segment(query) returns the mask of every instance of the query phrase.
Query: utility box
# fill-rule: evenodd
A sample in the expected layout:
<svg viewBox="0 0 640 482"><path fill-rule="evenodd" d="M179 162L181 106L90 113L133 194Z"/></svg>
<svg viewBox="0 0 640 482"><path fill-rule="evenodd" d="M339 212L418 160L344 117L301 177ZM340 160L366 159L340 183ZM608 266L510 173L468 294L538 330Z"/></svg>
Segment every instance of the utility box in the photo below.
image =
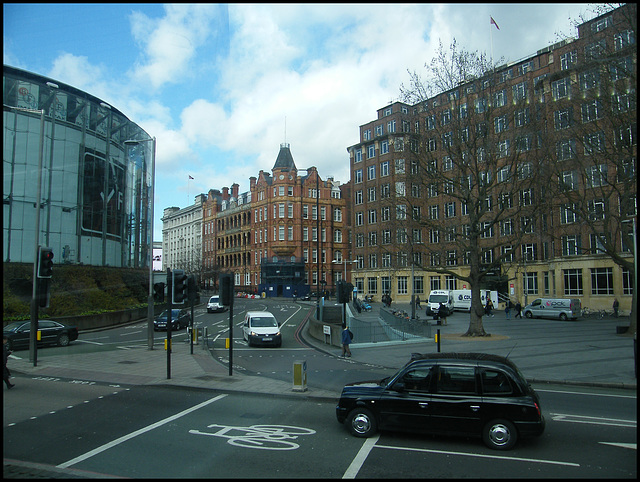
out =
<svg viewBox="0 0 640 482"><path fill-rule="evenodd" d="M295 361L293 367L293 391L307 391L307 374L306 372L307 368L306 361Z"/></svg>

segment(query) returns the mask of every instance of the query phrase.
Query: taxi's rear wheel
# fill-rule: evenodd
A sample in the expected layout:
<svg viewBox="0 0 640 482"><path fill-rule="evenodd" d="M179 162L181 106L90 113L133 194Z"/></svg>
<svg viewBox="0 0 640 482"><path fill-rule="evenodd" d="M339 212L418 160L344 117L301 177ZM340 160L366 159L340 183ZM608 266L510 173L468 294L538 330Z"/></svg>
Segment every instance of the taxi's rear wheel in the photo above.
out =
<svg viewBox="0 0 640 482"><path fill-rule="evenodd" d="M494 420L485 425L482 435L483 441L489 448L497 450L511 450L515 445L518 437L516 428L512 423L506 420Z"/></svg>
<svg viewBox="0 0 640 482"><path fill-rule="evenodd" d="M359 437L369 437L376 433L377 429L377 423L373 414L369 409L358 407L351 411L346 420L347 426L352 435Z"/></svg>

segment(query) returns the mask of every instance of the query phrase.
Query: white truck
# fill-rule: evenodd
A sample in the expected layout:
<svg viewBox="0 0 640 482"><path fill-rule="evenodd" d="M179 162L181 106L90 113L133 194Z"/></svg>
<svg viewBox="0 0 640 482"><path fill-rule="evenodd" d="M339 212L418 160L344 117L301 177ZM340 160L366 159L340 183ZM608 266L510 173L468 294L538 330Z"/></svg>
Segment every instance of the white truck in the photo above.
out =
<svg viewBox="0 0 640 482"><path fill-rule="evenodd" d="M452 290L451 292L453 300L453 310L470 311L471 307L471 290ZM498 295L497 291L490 291L481 289L480 294L482 306L486 306L487 296L488 295L492 301L495 309L497 309L498 303Z"/></svg>
<svg viewBox="0 0 640 482"><path fill-rule="evenodd" d="M453 301L452 292L448 290L432 290L429 295L427 300L426 307L426 316L435 316L438 312L440 303L447 307L448 311L451 312L453 311Z"/></svg>

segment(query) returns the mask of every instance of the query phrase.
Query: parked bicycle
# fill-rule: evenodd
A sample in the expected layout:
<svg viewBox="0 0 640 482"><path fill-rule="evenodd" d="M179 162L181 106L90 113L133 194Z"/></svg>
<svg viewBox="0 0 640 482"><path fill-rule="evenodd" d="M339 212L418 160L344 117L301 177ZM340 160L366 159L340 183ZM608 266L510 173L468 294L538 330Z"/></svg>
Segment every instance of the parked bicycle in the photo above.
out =
<svg viewBox="0 0 640 482"><path fill-rule="evenodd" d="M582 310L582 318L588 318L603 319L608 316L613 317L613 311L609 312L603 309L598 310L596 309L591 309L585 306Z"/></svg>

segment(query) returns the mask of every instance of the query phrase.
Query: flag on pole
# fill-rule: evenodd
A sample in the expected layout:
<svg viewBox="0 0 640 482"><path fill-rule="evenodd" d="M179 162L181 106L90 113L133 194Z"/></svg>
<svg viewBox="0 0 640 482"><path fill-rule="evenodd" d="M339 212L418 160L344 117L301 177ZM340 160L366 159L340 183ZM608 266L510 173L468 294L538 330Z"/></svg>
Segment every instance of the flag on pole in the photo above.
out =
<svg viewBox="0 0 640 482"><path fill-rule="evenodd" d="M189 174L189 179L191 180L195 179L190 175Z"/></svg>
<svg viewBox="0 0 640 482"><path fill-rule="evenodd" d="M491 24L495 25L498 30L500 30L499 26L497 24L494 19L490 16L490 24Z"/></svg>

